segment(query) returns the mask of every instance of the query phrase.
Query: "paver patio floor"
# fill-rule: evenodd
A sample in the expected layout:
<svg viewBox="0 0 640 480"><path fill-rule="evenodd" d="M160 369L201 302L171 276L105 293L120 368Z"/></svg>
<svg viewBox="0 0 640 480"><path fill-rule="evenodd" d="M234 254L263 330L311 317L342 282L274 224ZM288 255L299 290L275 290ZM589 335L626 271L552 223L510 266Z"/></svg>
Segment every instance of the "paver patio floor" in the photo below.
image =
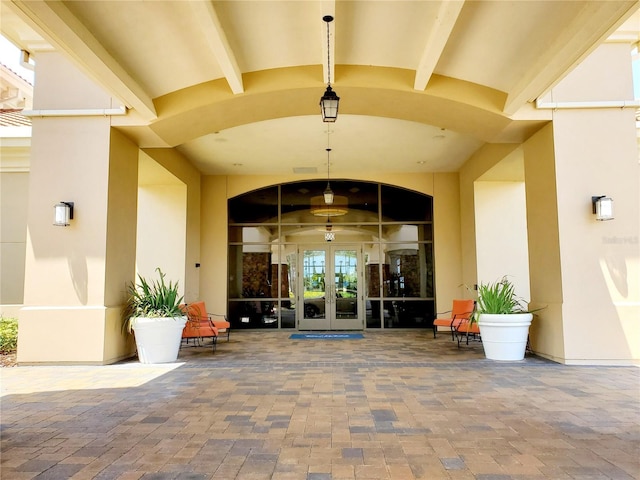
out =
<svg viewBox="0 0 640 480"><path fill-rule="evenodd" d="M107 366L43 366L0 369L2 384L1 413L1 479L202 479L245 480L476 479L481 480L540 479L640 479L640 369L636 367L595 367L559 365L530 355L522 362L495 362L484 359L481 344L459 348L443 333L434 340L430 331L366 332L362 340L292 340L285 331L233 331L229 343L222 339L214 355L209 347L184 347L176 364L142 365L133 360Z"/></svg>

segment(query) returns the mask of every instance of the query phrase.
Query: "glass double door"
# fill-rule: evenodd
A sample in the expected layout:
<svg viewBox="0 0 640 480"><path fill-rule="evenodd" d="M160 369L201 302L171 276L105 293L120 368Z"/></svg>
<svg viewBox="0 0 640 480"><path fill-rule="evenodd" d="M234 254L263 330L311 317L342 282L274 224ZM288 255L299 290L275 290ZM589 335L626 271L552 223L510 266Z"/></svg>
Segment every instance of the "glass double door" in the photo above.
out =
<svg viewBox="0 0 640 480"><path fill-rule="evenodd" d="M361 285L361 249L356 245L325 245L319 246L300 247L299 253L300 263L297 305L303 306L297 310L298 320L299 330L362 330L364 325L363 296Z"/></svg>

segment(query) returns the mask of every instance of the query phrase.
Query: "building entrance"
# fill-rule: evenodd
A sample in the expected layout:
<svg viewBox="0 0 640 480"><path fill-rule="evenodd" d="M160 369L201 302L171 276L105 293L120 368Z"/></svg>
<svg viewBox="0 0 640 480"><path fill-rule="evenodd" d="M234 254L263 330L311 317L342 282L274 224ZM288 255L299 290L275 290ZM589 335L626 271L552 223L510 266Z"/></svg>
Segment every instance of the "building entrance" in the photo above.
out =
<svg viewBox="0 0 640 480"><path fill-rule="evenodd" d="M324 179L269 186L228 199L228 316L233 328L273 328L309 330L351 330L401 328L431 328L431 321L435 318L433 200L429 195L380 183L335 179L330 183L336 197L330 206L325 205L322 193L326 187Z"/></svg>
<svg viewBox="0 0 640 480"><path fill-rule="evenodd" d="M299 316L298 323L300 330L360 330L364 328L363 296L360 286L362 282L361 263L362 249L355 245L302 246L299 250L299 261L298 296L296 303L304 307L296 310Z"/></svg>

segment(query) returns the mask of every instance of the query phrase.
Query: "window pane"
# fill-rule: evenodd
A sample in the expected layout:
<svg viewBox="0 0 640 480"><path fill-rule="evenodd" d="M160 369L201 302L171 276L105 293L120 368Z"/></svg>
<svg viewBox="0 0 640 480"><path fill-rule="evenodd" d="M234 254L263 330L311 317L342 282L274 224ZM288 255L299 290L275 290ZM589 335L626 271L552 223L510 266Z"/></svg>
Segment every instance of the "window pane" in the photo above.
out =
<svg viewBox="0 0 640 480"><path fill-rule="evenodd" d="M382 239L389 242L406 243L410 242L413 246L416 242L429 241L433 241L432 224L382 224Z"/></svg>
<svg viewBox="0 0 640 480"><path fill-rule="evenodd" d="M277 285L277 265L272 265L271 245L229 245L229 282L228 286L230 299L239 298L269 298L278 296Z"/></svg>
<svg viewBox="0 0 640 480"><path fill-rule="evenodd" d="M229 243L269 243L277 241L278 229L277 225L245 226L239 226L229 225Z"/></svg>
<svg viewBox="0 0 640 480"><path fill-rule="evenodd" d="M280 316L281 328L296 328L295 321L295 303L290 301L284 300L280 302Z"/></svg>
<svg viewBox="0 0 640 480"><path fill-rule="evenodd" d="M382 206L382 221L432 221L432 197L408 190L391 186L383 185L381 190Z"/></svg>
<svg viewBox="0 0 640 480"><path fill-rule="evenodd" d="M366 300L366 324L367 328L381 328L381 310L380 308L381 304L381 300Z"/></svg>
<svg viewBox="0 0 640 480"><path fill-rule="evenodd" d="M392 301L384 301L384 320L385 328L432 328L435 315L435 301L431 300L396 300Z"/></svg>
<svg viewBox="0 0 640 480"><path fill-rule="evenodd" d="M229 223L277 223L278 219L278 187L271 187L252 192L233 198L228 201L228 207Z"/></svg>
<svg viewBox="0 0 640 480"><path fill-rule="evenodd" d="M282 201L282 223L289 224L326 223L329 216L332 223L353 223L378 222L378 199L377 185L361 182L331 180L330 187L334 194L334 202L331 206L327 207L324 201L323 193L327 187L327 182L323 180L282 185L281 189Z"/></svg>
<svg viewBox="0 0 640 480"><path fill-rule="evenodd" d="M229 302L229 314L228 318L232 329L278 328L277 302L272 300L233 301Z"/></svg>
<svg viewBox="0 0 640 480"><path fill-rule="evenodd" d="M387 297L433 297L433 269L432 244L419 243L413 244L407 243L403 244L384 244L385 254L385 263L383 267L383 282L384 286L383 295Z"/></svg>
<svg viewBox="0 0 640 480"><path fill-rule="evenodd" d="M374 243L376 244L364 244L364 250L365 268L364 272L365 276L366 294L367 297L378 298L381 296L380 253L380 244Z"/></svg>

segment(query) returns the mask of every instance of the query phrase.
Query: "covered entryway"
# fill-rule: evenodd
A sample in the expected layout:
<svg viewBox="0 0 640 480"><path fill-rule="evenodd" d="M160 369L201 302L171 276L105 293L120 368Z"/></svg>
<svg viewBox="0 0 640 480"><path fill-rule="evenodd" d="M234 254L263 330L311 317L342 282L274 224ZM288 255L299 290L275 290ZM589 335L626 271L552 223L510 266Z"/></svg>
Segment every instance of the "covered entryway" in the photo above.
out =
<svg viewBox="0 0 640 480"><path fill-rule="evenodd" d="M395 328L430 328L435 314L433 216L432 196L380 183L351 180L331 180L337 201L328 209L320 200L327 181L313 180L272 186L237 196L229 200L229 255L228 312L233 328L287 328L305 330L353 330Z"/></svg>

